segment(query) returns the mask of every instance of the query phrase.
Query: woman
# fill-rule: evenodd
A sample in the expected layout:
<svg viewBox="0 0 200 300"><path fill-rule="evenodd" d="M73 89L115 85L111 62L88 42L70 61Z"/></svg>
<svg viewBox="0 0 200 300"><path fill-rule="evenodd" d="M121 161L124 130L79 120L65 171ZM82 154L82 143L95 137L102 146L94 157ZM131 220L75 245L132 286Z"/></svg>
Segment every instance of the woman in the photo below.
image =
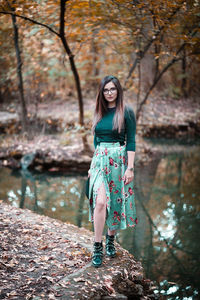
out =
<svg viewBox="0 0 200 300"><path fill-rule="evenodd" d="M114 243L114 237L117 229L124 229L128 227L134 227L137 222L133 191L133 187L135 148L135 136L136 126L134 113L132 109L123 106L123 91L119 81L115 76L107 76L102 80L97 97L93 124L94 142L95 150L88 175L90 177L89 192L90 206L89 217L90 221L94 222L94 250L92 260L93 266L98 267L102 264L103 252L102 236L105 223L108 227L108 231L106 235L106 254L110 257L114 257L116 254Z"/></svg>

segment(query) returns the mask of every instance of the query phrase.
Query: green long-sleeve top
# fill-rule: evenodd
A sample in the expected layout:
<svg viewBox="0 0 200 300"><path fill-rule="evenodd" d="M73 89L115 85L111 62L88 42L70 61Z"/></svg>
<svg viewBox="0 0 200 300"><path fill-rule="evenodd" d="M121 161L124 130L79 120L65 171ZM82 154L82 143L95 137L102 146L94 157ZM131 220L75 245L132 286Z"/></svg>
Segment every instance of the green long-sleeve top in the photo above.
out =
<svg viewBox="0 0 200 300"><path fill-rule="evenodd" d="M136 146L135 143L136 123L135 116L133 110L129 107L125 107L124 120L124 127L119 134L117 130L112 130L113 124L113 120L116 108L115 107L113 108L108 108L108 111L103 117L97 124L95 129L94 140L94 144L95 148L101 142L118 142L122 143L126 142L126 151L135 151Z"/></svg>

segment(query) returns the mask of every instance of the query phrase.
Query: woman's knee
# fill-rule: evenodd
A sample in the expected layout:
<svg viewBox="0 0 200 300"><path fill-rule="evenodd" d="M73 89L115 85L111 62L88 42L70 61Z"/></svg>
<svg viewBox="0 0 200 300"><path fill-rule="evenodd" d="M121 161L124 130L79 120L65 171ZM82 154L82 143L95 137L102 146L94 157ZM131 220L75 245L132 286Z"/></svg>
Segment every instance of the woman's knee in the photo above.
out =
<svg viewBox="0 0 200 300"><path fill-rule="evenodd" d="M106 204L104 200L103 202L103 199L98 199L98 201L96 203L96 209L100 211L104 210L106 208Z"/></svg>
<svg viewBox="0 0 200 300"><path fill-rule="evenodd" d="M106 197L105 188L103 184L102 184L98 191L98 193L96 201L96 208L99 210L104 210L106 207Z"/></svg>

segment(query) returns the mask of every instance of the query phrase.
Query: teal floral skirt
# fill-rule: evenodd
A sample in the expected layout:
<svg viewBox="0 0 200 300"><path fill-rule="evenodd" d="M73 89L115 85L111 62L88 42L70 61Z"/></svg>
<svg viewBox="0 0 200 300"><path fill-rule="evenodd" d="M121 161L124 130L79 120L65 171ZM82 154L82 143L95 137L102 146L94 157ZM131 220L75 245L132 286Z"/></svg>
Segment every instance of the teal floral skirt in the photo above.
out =
<svg viewBox="0 0 200 300"><path fill-rule="evenodd" d="M96 148L93 156L90 168L89 198L89 220L93 222L93 216L98 190L103 183L105 187L106 195L106 207L107 211L106 218L106 224L110 230L122 229L126 229L128 227L134 227L137 223L135 204L134 199L134 195L133 182L125 186L123 178L125 171L127 167L127 157L126 146L119 143L100 143Z"/></svg>

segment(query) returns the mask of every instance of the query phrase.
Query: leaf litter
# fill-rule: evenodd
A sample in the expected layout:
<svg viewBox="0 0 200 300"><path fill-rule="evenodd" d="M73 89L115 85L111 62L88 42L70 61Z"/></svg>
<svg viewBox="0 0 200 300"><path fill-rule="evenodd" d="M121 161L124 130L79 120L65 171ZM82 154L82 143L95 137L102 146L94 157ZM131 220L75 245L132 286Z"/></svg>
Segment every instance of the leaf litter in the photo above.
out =
<svg viewBox="0 0 200 300"><path fill-rule="evenodd" d="M26 209L21 210L0 202L0 230L1 234L0 249L2 253L0 260L0 299L34 300L45 299L93 300L100 299L105 296L120 299L120 295L124 295L148 300L156 299L151 280L145 279L143 273L143 269L140 262L135 261L133 255L116 243L117 254L116 258L112 259L104 256L104 260L101 268L95 269L91 264L91 255L93 240L93 233L85 229L77 227L71 224L67 224L44 216L37 215ZM80 235L82 238L80 243Z"/></svg>
<svg viewBox="0 0 200 300"><path fill-rule="evenodd" d="M38 296L42 298L55 299L59 297L59 293L52 289L53 284L57 283L64 277L80 269L91 260L90 253L78 243L66 238L61 231L60 221L50 222L47 217L37 215L37 224L34 219L31 223L30 219L33 214L29 214L27 210L23 210L28 218L21 218L20 209L14 209L10 210L9 206L0 203L0 230L1 234L0 249L1 253L0 262L0 299L31 299Z"/></svg>

